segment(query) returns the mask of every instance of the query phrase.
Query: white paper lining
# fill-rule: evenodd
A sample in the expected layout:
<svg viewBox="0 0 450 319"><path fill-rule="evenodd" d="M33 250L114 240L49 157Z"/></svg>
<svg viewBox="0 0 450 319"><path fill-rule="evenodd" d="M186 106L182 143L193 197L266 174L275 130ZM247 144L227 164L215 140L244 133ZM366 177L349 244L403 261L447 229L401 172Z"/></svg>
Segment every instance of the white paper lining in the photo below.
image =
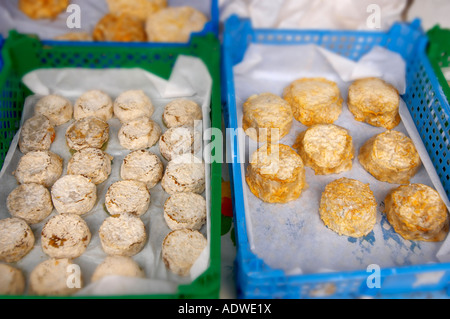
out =
<svg viewBox="0 0 450 319"><path fill-rule="evenodd" d="M284 270L288 274L292 274L355 270L365 269L369 264L376 264L383 267L431 263L448 260L450 253L448 242L433 243L405 240L395 233L382 212L385 198L389 190L399 185L380 182L364 170L357 159L358 150L367 139L386 130L355 121L344 102L343 111L336 124L348 129L353 139L355 154L351 171L326 176L315 175L312 169L306 167L306 180L309 186L297 200L284 204L272 204L264 203L250 192L243 173L242 180L244 191L245 213L250 246L253 252L272 268ZM370 76L380 77L395 85L401 94L405 89L405 64L399 55L377 46L357 63L313 45L276 46L257 44L250 44L242 61L234 67L234 81L236 93L237 116L238 124L242 123L242 104L251 95L264 92L271 92L281 96L284 88L297 78L322 76L334 81L338 84L345 102L346 100L348 87L354 79ZM373 232L361 238L342 236L326 228L319 216L318 209L321 194L326 184L341 177L354 178L369 184L379 204L376 224ZM449 202L427 153L412 122L405 103L401 100L400 111L402 122L394 129L409 135L415 143L424 164L410 182L426 184L437 189L448 207ZM249 156L259 145L242 134L239 139L242 173L246 171ZM307 128L295 120L290 133L279 142L292 146L298 134Z"/></svg>
<svg viewBox="0 0 450 319"><path fill-rule="evenodd" d="M114 157L111 174L106 181L97 186L97 203L90 212L82 216L87 222L93 237L86 251L73 261L80 266L84 281L84 288L76 295L126 295L175 293L179 284L188 284L205 271L209 265L210 239L210 217L200 231L208 238L208 245L192 268L189 277L180 277L167 270L160 257L162 241L170 230L163 217L163 204L169 196L159 184L150 190L151 202L149 209L141 218L145 224L148 240L142 251L132 257L145 271L146 279L119 277L106 278L91 284L90 279L96 267L106 256L101 247L98 230L103 220L109 216L104 207L104 200L107 189L113 182L120 180L120 166L123 159L130 151L120 146L117 135L121 125L116 117L108 121L110 128L110 137L105 151ZM206 67L199 58L179 56L175 64L169 82L141 69L106 69L102 70L69 68L65 69L38 69L24 76L23 81L35 94L26 99L21 124L33 115L35 102L44 94L54 93L63 95L73 102L84 92L91 89L99 89L109 94L112 99L128 89L142 89L151 99L156 109L151 118L158 123L163 131L167 130L162 121L163 106L175 98L183 96L196 102L203 108L203 130L210 128L210 101L212 80ZM0 193L0 218L11 217L6 208L6 197L18 185L12 174L22 154L17 146L19 130L12 142L0 175L0 182L2 186ZM35 265L49 258L42 251L40 241L40 232L46 221L57 213L54 209L52 214L41 223L31 226L36 238L35 246L28 255L14 265L23 271L27 279ZM65 131L72 121L56 128L56 138L50 149L64 159L63 175L66 174L67 164L71 154L65 140ZM207 217L210 216L210 166L205 164L206 188L204 193L207 203ZM162 157L157 144L149 149L160 157L166 167L167 161ZM201 150L195 155L202 156ZM182 91L187 95L179 95Z"/></svg>

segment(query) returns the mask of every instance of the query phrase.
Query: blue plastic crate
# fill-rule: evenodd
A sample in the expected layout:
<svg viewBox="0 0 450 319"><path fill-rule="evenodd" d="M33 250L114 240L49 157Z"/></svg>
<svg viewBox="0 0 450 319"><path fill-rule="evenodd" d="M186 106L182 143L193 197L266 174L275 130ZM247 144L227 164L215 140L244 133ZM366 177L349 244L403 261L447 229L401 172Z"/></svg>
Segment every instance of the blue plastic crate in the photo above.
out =
<svg viewBox="0 0 450 319"><path fill-rule="evenodd" d="M233 80L233 66L241 61L250 43L259 43L283 46L294 44L316 44L356 61L376 44L401 54L407 64L407 91L402 97L408 108L440 178L447 194L450 195L450 123L450 108L426 55L427 38L421 28L419 19L409 24L397 23L387 32L377 31L280 30L253 29L249 20L232 16L225 23L223 58L224 83L223 88L225 95L224 115L227 127L236 129L240 126L237 121L235 92ZM234 217L237 247L236 270L238 293L239 298L309 298L313 297L340 298L355 298L366 296L381 298L449 296L450 280L450 263L443 263L385 268L381 269L381 288L368 288L367 281L369 274L366 269L355 271L294 275L287 275L281 270L271 268L255 255L251 250L247 234L244 206L242 175L246 173L241 170L238 140L237 135L227 134L227 141L230 145L230 178L233 183L233 193ZM414 285L422 275L435 278L425 285Z"/></svg>

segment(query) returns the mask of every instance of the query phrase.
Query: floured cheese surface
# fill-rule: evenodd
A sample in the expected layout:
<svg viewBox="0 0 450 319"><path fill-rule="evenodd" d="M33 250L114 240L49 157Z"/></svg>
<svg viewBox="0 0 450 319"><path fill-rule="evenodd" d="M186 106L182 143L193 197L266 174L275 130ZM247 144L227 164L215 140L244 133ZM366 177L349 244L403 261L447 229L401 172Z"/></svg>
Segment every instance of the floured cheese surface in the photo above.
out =
<svg viewBox="0 0 450 319"><path fill-rule="evenodd" d="M19 145L20 151L25 154L31 151L40 151L49 150L56 136L55 130L49 119L43 115L38 114L25 121L21 128L19 141Z"/></svg>
<svg viewBox="0 0 450 319"><path fill-rule="evenodd" d="M187 276L192 266L198 258L207 245L207 240L201 233L195 230L185 229L181 229L179 230L175 230L169 233L165 238L162 245L162 257L163 261L170 271L180 276Z"/></svg>
<svg viewBox="0 0 450 319"><path fill-rule="evenodd" d="M148 189L152 188L161 180L164 171L164 167L162 162L158 155L146 150L137 150L129 153L124 159L121 166L120 173L121 178L125 180L129 179L132 180L137 180L145 183Z"/></svg>
<svg viewBox="0 0 450 319"><path fill-rule="evenodd" d="M199 230L206 223L206 202L202 195L190 192L184 192L182 193L176 193L170 196L166 201L164 205L164 217L167 224L171 230L186 228L195 230Z"/></svg>
<svg viewBox="0 0 450 319"><path fill-rule="evenodd" d="M33 232L28 224L21 218L12 217L0 220L0 261L11 263L21 260L25 255L29 253L34 246L35 240Z"/></svg>
<svg viewBox="0 0 450 319"><path fill-rule="evenodd" d="M119 214L121 215L116 215L106 218L100 227L99 232L102 247L105 252L110 255L128 256L132 256L138 253L142 249L145 244L147 237L144 224L141 219L130 214Z"/></svg>
<svg viewBox="0 0 450 319"><path fill-rule="evenodd" d="M142 116L151 117L154 112L154 107L152 103L150 98L141 90L129 90L120 94L114 101L113 107L115 116L123 123L142 117Z"/></svg>
<svg viewBox="0 0 450 319"><path fill-rule="evenodd" d="M43 251L49 256L55 258L77 258L85 251L91 239L91 233L87 224L79 215L73 214L59 214L48 220L44 226L41 233L41 246Z"/></svg>
<svg viewBox="0 0 450 319"><path fill-rule="evenodd" d="M120 129L118 133L119 142L121 146L127 149L134 150L147 148L151 147L157 143L162 133L162 131L159 125L148 117L143 116L130 121L123 124Z"/></svg>
<svg viewBox="0 0 450 319"><path fill-rule="evenodd" d="M89 116L77 120L69 126L66 132L66 140L69 147L70 148L77 151L87 147L102 148L104 144L108 141L109 137L109 124L105 121L99 118L93 116Z"/></svg>
<svg viewBox="0 0 450 319"><path fill-rule="evenodd" d="M67 270L74 264L71 259L65 258L60 259L52 258L39 263L31 272L29 281L30 287L30 295L47 296L66 296L74 294L83 287L84 283L83 277L81 276L79 281L80 287L72 287L67 284L69 277L74 273Z"/></svg>
<svg viewBox="0 0 450 319"><path fill-rule="evenodd" d="M172 194L179 192L187 192L202 193L205 189L205 165L201 159L189 153L185 153L176 157L169 162L167 166L160 184L167 193Z"/></svg>
<svg viewBox="0 0 450 319"><path fill-rule="evenodd" d="M36 183L44 185L46 187L51 187L61 175L63 170L63 161L60 156L50 151L31 151L21 157L15 171L13 173L17 180L20 184L27 183Z"/></svg>
<svg viewBox="0 0 450 319"><path fill-rule="evenodd" d="M25 276L21 270L10 265L1 263L0 266L0 295L20 295L24 293L25 287Z"/></svg>
<svg viewBox="0 0 450 319"><path fill-rule="evenodd" d="M53 206L49 190L44 185L33 183L28 183L26 184L22 184L17 187L8 195L6 204L9 212L12 216L21 218L30 224L35 224L40 222L50 215L53 209Z"/></svg>
<svg viewBox="0 0 450 319"><path fill-rule="evenodd" d="M146 212L150 204L150 194L145 183L133 180L122 180L114 183L109 187L105 196L105 204L106 208L111 215L122 214L130 214L140 216Z"/></svg>
<svg viewBox="0 0 450 319"><path fill-rule="evenodd" d="M176 99L165 105L163 114L162 119L164 124L169 128L187 125L188 126L194 126L194 122L197 121L202 120L203 117L201 108L198 104L193 101L185 99Z"/></svg>
<svg viewBox="0 0 450 319"><path fill-rule="evenodd" d="M40 114L46 116L50 121L52 125L57 126L61 125L71 120L73 115L73 106L71 102L66 98L62 96L55 94L51 94L43 97L37 102L34 108L36 114Z"/></svg>
<svg viewBox="0 0 450 319"><path fill-rule="evenodd" d="M107 121L112 118L113 114L113 102L109 95L104 92L100 90L89 90L81 95L74 104L74 118L77 120L82 118L91 116L95 116L102 119L102 120Z"/></svg>
<svg viewBox="0 0 450 319"><path fill-rule="evenodd" d="M90 179L93 183L97 185L103 182L108 178L110 174L112 169L111 164L113 157L100 149L96 148L84 148L74 153L68 163L67 168L67 174L72 175L81 175Z"/></svg>

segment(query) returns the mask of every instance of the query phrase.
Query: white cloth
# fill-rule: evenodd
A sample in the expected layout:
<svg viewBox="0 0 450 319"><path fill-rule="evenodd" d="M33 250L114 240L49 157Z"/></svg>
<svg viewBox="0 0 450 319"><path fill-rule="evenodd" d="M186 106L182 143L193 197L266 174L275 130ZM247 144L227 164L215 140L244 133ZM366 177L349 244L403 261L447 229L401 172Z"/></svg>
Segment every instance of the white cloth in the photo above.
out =
<svg viewBox="0 0 450 319"><path fill-rule="evenodd" d="M384 30L389 28L393 22L402 20L402 14L407 5L407 0L292 0L219 0L220 11L221 11L220 17L221 21L225 21L230 15L235 14L241 17L246 17L251 19L253 27L260 28L323 29L346 29L365 30L374 28L372 23L373 5L378 6L380 14L379 20L380 24L378 29Z"/></svg>

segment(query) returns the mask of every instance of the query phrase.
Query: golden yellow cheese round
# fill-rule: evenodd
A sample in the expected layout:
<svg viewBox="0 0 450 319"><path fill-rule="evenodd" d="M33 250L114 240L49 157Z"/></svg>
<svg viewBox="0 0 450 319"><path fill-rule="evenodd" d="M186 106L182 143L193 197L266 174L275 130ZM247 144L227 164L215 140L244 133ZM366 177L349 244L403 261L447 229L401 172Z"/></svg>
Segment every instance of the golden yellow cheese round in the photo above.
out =
<svg viewBox="0 0 450 319"><path fill-rule="evenodd" d="M362 166L367 171L377 179L381 181L397 184L406 184L416 174L420 167L421 163L420 157L411 139L402 133L398 131L389 130L374 136L365 142L361 148L358 155L358 159Z"/></svg>
<svg viewBox="0 0 450 319"><path fill-rule="evenodd" d="M123 13L134 16L138 18L143 21L150 15L154 13L167 6L167 0L112 0L106 0L110 12L114 14L119 14Z"/></svg>
<svg viewBox="0 0 450 319"><path fill-rule="evenodd" d="M143 42L147 41L147 37L145 31L143 22L134 16L123 13L119 14L109 13L99 20L93 31L93 39L96 41L128 42Z"/></svg>
<svg viewBox="0 0 450 319"><path fill-rule="evenodd" d="M307 185L305 177L305 169L301 157L289 146L282 144L266 144L252 154L247 170L246 181L252 193L265 202L274 203L283 203L297 199Z"/></svg>
<svg viewBox="0 0 450 319"><path fill-rule="evenodd" d="M348 90L348 108L354 116L355 120L368 123L373 126L379 127L383 127L387 129L392 129L398 125L400 121L399 110L400 97L396 88L392 85L378 78L371 77L357 80L352 83Z"/></svg>
<svg viewBox="0 0 450 319"><path fill-rule="evenodd" d="M327 184L321 196L319 211L320 217L326 226L340 235L350 236L355 238L364 236L370 233L374 228L376 221L377 203L373 193L368 185L354 179L344 178L340 178Z"/></svg>
<svg viewBox="0 0 450 319"><path fill-rule="evenodd" d="M70 3L70 0L19 0L18 6L21 11L25 14L32 19L52 19L56 18L59 14L67 8Z"/></svg>
<svg viewBox="0 0 450 319"><path fill-rule="evenodd" d="M341 96L339 88L335 82L322 78L302 78L294 81L284 89L283 94L284 99L292 106L293 113L296 120L307 126L318 124L330 124L337 120L342 111L342 104L343 100Z"/></svg>
<svg viewBox="0 0 450 319"><path fill-rule="evenodd" d="M333 124L315 124L299 134L293 146L302 158L304 165L312 168L316 175L337 174L352 169L352 160L354 157L354 150L352 138L346 129Z"/></svg>
<svg viewBox="0 0 450 319"><path fill-rule="evenodd" d="M436 190L424 184L409 184L407 185L402 185L392 190L385 198L385 207L384 212L389 222L397 233L407 240L432 241L441 241L445 239L449 229L449 225L447 208Z"/></svg>
<svg viewBox="0 0 450 319"><path fill-rule="evenodd" d="M263 93L250 96L243 104L243 121L242 126L247 135L254 140L261 142L271 141L272 142L276 142L288 134L292 125L293 119L293 115L291 107L283 98L271 93Z"/></svg>

